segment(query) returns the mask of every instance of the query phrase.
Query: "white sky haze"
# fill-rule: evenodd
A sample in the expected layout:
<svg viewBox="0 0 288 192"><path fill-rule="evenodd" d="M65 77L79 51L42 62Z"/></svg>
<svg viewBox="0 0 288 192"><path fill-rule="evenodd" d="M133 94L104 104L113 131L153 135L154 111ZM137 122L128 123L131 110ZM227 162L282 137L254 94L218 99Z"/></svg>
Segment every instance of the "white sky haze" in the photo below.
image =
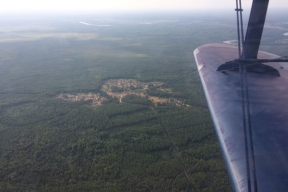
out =
<svg viewBox="0 0 288 192"><path fill-rule="evenodd" d="M233 9L235 6L235 0L0 0L0 11L4 12L17 11L73 11L96 10L108 11L135 10L133 11L142 10L180 10L203 9ZM270 0L270 8L284 7L288 7L288 0ZM250 8L252 0L242 0L243 7Z"/></svg>

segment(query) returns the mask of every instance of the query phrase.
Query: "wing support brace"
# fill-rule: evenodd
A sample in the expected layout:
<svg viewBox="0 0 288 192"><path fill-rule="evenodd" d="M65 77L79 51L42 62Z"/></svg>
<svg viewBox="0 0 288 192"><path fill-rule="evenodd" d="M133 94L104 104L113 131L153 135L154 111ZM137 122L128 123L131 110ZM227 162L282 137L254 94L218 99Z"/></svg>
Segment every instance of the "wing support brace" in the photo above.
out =
<svg viewBox="0 0 288 192"><path fill-rule="evenodd" d="M276 76L280 76L280 74L278 70L268 65L263 64L263 63L276 62L288 62L288 60L286 59L236 59L232 61L230 61L220 65L217 69L217 71L226 71L230 70L233 71L237 71L239 70L239 66L243 63L246 68L247 73L248 72L264 74L272 75Z"/></svg>
<svg viewBox="0 0 288 192"><path fill-rule="evenodd" d="M257 59L257 56L263 31L264 26L269 2L269 0L253 0L253 2L251 10L247 29L244 43L243 48L243 50L241 58L244 59Z"/></svg>
<svg viewBox="0 0 288 192"><path fill-rule="evenodd" d="M251 72L263 74L267 74L271 75L280 76L278 70L270 66L264 64L262 63L275 62L287 62L287 59L257 59L257 56L264 27L269 0L253 0L253 2L251 10L247 29L245 39L243 46L242 54L239 59L233 60L220 65L217 69L217 71L238 70L240 65L243 64L247 72ZM240 9L238 9L238 4L236 11L242 11L240 3ZM240 40L239 31L239 25L238 28L238 41ZM238 17L238 12L237 15ZM240 46L239 49L240 51Z"/></svg>

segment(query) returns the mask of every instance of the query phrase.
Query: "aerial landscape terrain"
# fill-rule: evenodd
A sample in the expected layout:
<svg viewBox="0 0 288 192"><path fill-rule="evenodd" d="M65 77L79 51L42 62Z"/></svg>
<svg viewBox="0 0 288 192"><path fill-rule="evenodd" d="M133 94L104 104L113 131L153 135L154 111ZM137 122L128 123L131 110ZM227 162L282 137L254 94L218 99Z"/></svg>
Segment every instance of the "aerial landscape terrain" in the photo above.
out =
<svg viewBox="0 0 288 192"><path fill-rule="evenodd" d="M144 191L232 191L227 173L201 84L194 58L193 52L198 46L208 43L218 43L237 44L235 16L223 13L210 14L189 12L175 13L166 13L102 14L91 13L81 14L35 15L31 14L0 16L0 191ZM288 30L288 20L275 14L268 17L260 49L283 56L287 56Z"/></svg>

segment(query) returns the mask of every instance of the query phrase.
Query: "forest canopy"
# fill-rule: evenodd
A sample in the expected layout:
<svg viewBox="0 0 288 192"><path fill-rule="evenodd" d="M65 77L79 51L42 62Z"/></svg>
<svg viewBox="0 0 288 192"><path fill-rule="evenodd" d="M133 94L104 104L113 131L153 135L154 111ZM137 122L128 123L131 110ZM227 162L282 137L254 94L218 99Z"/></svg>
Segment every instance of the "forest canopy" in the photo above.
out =
<svg viewBox="0 0 288 192"><path fill-rule="evenodd" d="M131 15L74 15L70 16L26 18L21 19L5 17L0 25L0 191L159 191L232 191L211 120L193 56L193 51L202 44L214 42L233 42L236 36L235 23L230 18L215 14L210 16L190 13L159 14L146 15L137 14ZM268 34L261 45L262 50L281 55L285 38L280 28L285 24L284 20L277 24L278 28L273 30L270 28L263 32Z"/></svg>

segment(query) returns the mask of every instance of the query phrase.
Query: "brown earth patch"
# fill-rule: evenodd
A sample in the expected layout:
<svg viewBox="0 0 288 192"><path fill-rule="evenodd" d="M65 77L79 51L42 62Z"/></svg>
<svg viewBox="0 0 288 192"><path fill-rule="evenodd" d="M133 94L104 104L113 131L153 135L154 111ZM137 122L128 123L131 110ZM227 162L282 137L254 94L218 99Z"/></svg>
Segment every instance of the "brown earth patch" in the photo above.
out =
<svg viewBox="0 0 288 192"><path fill-rule="evenodd" d="M155 87L159 90L165 92L169 93L173 93L171 88L162 88L163 82L158 81L150 82L141 82L134 79L111 79L107 81L102 85L102 90L108 95L112 97L116 97L122 104L122 98L128 95L134 94L142 97L146 97L156 105L159 103L173 103L179 106L183 106L190 107L190 106L180 101L173 98L165 98L154 96L148 95L146 91L150 86ZM64 100L73 102L82 101L91 101L90 105L101 105L107 98L100 96L99 94L91 93L86 94L82 93L74 94L76 95L70 94L66 94L62 93L56 97Z"/></svg>

